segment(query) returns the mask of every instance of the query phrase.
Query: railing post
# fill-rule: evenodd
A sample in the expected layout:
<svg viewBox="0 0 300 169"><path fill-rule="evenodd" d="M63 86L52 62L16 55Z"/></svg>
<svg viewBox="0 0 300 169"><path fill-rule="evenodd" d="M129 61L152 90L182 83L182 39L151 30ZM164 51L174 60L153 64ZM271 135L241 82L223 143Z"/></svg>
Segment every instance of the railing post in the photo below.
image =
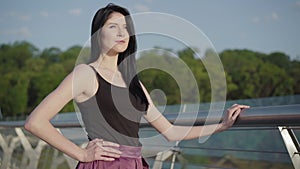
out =
<svg viewBox="0 0 300 169"><path fill-rule="evenodd" d="M55 148L53 152L52 159L51 168L49 169L58 169L58 166L64 162L65 160L66 159L62 156L59 156L59 151L56 149Z"/></svg>
<svg viewBox="0 0 300 169"><path fill-rule="evenodd" d="M15 148L18 144L17 143L21 140L17 137L15 137L11 136L13 137L10 142L10 144L6 143L6 142L2 135L0 133L0 146L2 147L3 151L3 159L1 164L1 168L0 169L6 169L10 167L8 166L10 161L11 161L12 154Z"/></svg>
<svg viewBox="0 0 300 169"><path fill-rule="evenodd" d="M175 165L176 157L179 158L177 157L181 158L179 160L183 165L185 164L185 160L184 159L180 154L180 149L178 145L179 143L179 141L177 141L175 146L169 150L160 152L157 153L154 164L153 165L153 169L161 169L163 165L163 162L171 156L172 156L171 165L170 164L170 169L174 169Z"/></svg>
<svg viewBox="0 0 300 169"><path fill-rule="evenodd" d="M39 160L41 152L44 146L47 145L44 141L40 140L39 140L38 144L34 150L26 137L23 132L21 128L15 128L15 132L16 132L20 139L25 152L24 153L23 158L27 157L29 159L29 163L27 167L25 168L32 169L37 168L37 167Z"/></svg>
<svg viewBox="0 0 300 169"><path fill-rule="evenodd" d="M167 151L158 152L156 156L155 161L153 165L153 169L161 169L164 161L172 155L173 155L173 151L169 150Z"/></svg>
<svg viewBox="0 0 300 169"><path fill-rule="evenodd" d="M288 152L292 162L295 168L296 169L300 169L300 160L299 147L299 143L297 139L293 133L292 129L288 127L278 127L281 135L282 137Z"/></svg>

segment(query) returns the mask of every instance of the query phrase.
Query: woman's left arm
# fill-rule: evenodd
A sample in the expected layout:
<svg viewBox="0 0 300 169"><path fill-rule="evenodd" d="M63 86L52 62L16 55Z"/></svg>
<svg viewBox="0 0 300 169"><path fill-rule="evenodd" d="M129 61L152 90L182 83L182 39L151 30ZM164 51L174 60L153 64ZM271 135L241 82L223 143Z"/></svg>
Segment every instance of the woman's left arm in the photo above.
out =
<svg viewBox="0 0 300 169"><path fill-rule="evenodd" d="M171 124L156 108L151 99L150 96L144 86L142 86L144 90L146 96L149 102L149 107L147 113L144 117L151 125L163 135L169 141L173 141L193 139L217 133L225 130L229 128L233 125L240 113L241 113L242 109L249 108L249 106L235 104L228 108L225 115L224 116L222 122L218 124L213 124L201 126L179 126Z"/></svg>

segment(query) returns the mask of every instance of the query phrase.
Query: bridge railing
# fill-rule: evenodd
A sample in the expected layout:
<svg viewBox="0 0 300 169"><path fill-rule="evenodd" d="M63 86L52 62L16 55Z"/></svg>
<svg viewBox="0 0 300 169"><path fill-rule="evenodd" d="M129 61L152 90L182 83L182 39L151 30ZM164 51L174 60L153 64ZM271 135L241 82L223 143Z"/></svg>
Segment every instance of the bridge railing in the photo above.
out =
<svg viewBox="0 0 300 169"><path fill-rule="evenodd" d="M76 162L74 160L52 148L43 141L38 139L27 132L23 128L25 121L2 121L0 124L0 146L2 151L0 151L0 169L9 169L26 168L30 169L39 168L49 168L53 169L58 168L75 168ZM300 125L300 104L294 104L290 105L268 106L252 107L254 108L247 109L240 115L237 121L231 129L233 132L237 129L250 128L257 130L258 129L264 129L268 128L275 129L280 133L285 144L287 152L293 164L294 168L299 169L300 165L300 146L296 135L294 134L293 129L299 129ZM172 123L176 121L176 124L187 125L203 125L209 123L220 123L220 117L211 117L207 120L208 111L197 112L196 119L195 118L195 112L185 112L184 116L178 119L178 114L165 114L166 118ZM83 126L81 122L77 119L78 114L74 113L67 114L61 114L57 116L69 116L74 118L60 118L56 117L50 122L60 131L67 129L76 129L81 130ZM172 155L172 164L177 152L172 149L169 151L164 151L157 154L156 159L151 165L154 168L161 168L164 161ZM80 132L74 131L74 133L71 132L70 137L73 140L79 145L83 147L86 146L86 140L84 132ZM141 128L152 128L149 124L142 120ZM176 146L180 149L180 144Z"/></svg>

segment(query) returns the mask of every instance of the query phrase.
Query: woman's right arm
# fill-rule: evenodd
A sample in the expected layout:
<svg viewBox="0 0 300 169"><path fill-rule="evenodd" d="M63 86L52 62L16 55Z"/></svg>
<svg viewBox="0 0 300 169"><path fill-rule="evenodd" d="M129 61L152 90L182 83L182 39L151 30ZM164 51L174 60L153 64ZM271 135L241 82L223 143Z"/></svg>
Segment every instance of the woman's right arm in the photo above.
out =
<svg viewBox="0 0 300 169"><path fill-rule="evenodd" d="M88 69L83 65L79 65L62 81L60 85L45 98L33 111L27 119L25 125L25 129L54 147L68 155L76 160L86 162L96 160L107 160L111 161L113 158L102 157L102 155L107 155L107 153L116 152L116 153L108 154L108 156L117 157L117 152L114 150L110 150L103 151L103 145L98 143L103 143L102 141L98 141L90 142L87 148L83 149L78 146L66 138L54 128L50 121L69 101L76 97L85 92L86 87L87 77L88 71L93 71ZM75 90L74 87L76 83Z"/></svg>

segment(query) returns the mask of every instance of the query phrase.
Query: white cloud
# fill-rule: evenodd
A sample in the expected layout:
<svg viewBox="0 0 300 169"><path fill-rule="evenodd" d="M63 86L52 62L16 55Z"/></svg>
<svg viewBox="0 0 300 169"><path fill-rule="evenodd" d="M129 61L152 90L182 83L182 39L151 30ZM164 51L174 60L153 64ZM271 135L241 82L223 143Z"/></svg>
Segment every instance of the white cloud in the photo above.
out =
<svg viewBox="0 0 300 169"><path fill-rule="evenodd" d="M12 11L8 12L4 15L5 18L10 19L14 19L25 22L28 21L30 21L32 19L30 15L26 15L26 14L19 13Z"/></svg>
<svg viewBox="0 0 300 169"><path fill-rule="evenodd" d="M298 1L295 3L296 7L300 8L300 1Z"/></svg>
<svg viewBox="0 0 300 169"><path fill-rule="evenodd" d="M135 6L134 4L134 9L138 11L139 12L147 12L151 11L149 7L145 5L137 4Z"/></svg>
<svg viewBox="0 0 300 169"><path fill-rule="evenodd" d="M4 34L11 36L19 36L25 38L31 37L32 35L28 28L27 27L23 27L18 29L13 29L5 31L4 30Z"/></svg>
<svg viewBox="0 0 300 169"><path fill-rule="evenodd" d="M247 33L245 32L238 32L237 34L240 39L244 39L247 38Z"/></svg>
<svg viewBox="0 0 300 169"><path fill-rule="evenodd" d="M272 16L271 19L274 20L278 20L279 18L277 14L278 13L273 12L271 16Z"/></svg>
<svg viewBox="0 0 300 169"><path fill-rule="evenodd" d="M48 17L49 15L50 14L46 11L41 11L40 14L42 17Z"/></svg>
<svg viewBox="0 0 300 169"><path fill-rule="evenodd" d="M261 22L260 21L261 19L260 18L256 16L257 17L254 17L250 20L255 23Z"/></svg>
<svg viewBox="0 0 300 169"><path fill-rule="evenodd" d="M275 21L279 19L279 17L277 13L276 12L272 12L271 14L264 17L264 20L267 21Z"/></svg>
<svg viewBox="0 0 300 169"><path fill-rule="evenodd" d="M74 8L76 9L72 9L67 12L72 15L77 16L81 15L82 11L80 8Z"/></svg>
<svg viewBox="0 0 300 169"><path fill-rule="evenodd" d="M13 11L9 11L11 12L6 13L6 16L12 17L16 16L16 13Z"/></svg>
<svg viewBox="0 0 300 169"><path fill-rule="evenodd" d="M256 16L251 19L251 20L253 23L266 22L270 22L274 21L279 20L279 16L276 12L272 12L271 14L263 16Z"/></svg>
<svg viewBox="0 0 300 169"><path fill-rule="evenodd" d="M18 20L26 22L24 21L30 21L31 19L31 17L27 15L19 15L18 18Z"/></svg>

